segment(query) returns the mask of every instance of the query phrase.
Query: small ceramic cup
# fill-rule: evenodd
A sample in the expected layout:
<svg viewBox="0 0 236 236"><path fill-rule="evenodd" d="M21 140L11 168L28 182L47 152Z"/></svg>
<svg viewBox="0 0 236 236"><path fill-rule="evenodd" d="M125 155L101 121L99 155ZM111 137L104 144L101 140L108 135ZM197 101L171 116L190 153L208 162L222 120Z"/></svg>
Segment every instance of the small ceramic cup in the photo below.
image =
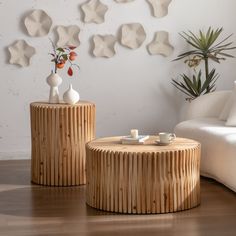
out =
<svg viewBox="0 0 236 236"><path fill-rule="evenodd" d="M177 136L173 133L171 133L161 132L160 134L159 132L160 143L167 144L171 143L176 137Z"/></svg>

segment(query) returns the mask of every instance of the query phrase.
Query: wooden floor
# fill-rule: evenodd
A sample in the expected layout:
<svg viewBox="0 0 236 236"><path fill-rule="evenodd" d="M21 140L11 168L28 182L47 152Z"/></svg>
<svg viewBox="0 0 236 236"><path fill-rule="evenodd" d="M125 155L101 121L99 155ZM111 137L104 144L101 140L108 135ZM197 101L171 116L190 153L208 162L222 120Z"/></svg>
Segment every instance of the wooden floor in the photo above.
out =
<svg viewBox="0 0 236 236"><path fill-rule="evenodd" d="M236 194L225 187L209 179L202 179L201 184L201 197L202 201L201 206L190 210L172 214L142 215L123 215L107 213L95 210L89 207L85 203L85 186L77 187L70 187L58 188L37 186L30 183L30 161L0 161L0 236L61 236L116 236L120 235L125 236L152 236L230 236L236 236Z"/></svg>

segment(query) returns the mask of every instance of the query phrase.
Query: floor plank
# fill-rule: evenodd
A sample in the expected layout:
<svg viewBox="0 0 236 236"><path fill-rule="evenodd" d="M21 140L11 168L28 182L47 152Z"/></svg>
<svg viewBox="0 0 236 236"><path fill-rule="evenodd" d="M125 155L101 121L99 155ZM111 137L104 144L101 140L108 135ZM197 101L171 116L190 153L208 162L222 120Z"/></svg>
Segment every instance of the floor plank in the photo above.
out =
<svg viewBox="0 0 236 236"><path fill-rule="evenodd" d="M236 236L236 194L220 184L210 179L202 178L201 183L201 205L196 208L178 213L153 215L124 215L108 213L96 210L91 208L85 204L85 186L75 187L47 187L30 184L30 161L26 160L18 161L0 161L0 236L88 236L139 236L143 235L148 236L163 236L232 236Z"/></svg>

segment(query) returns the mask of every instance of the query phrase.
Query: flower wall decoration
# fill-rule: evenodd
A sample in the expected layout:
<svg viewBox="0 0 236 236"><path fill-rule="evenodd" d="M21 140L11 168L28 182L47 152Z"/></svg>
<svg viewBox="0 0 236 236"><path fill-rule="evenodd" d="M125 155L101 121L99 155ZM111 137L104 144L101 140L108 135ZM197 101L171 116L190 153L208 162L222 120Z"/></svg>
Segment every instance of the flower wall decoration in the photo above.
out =
<svg viewBox="0 0 236 236"><path fill-rule="evenodd" d="M121 30L121 44L129 48L134 49L138 48L142 45L146 38L146 34L144 29L142 25L139 23L132 23L130 24L126 24L122 25Z"/></svg>
<svg viewBox="0 0 236 236"><path fill-rule="evenodd" d="M103 23L105 19L105 15L108 9L108 7L99 0L90 0L89 2L82 5L81 7L84 13L84 22L87 23L95 23L99 24Z"/></svg>
<svg viewBox="0 0 236 236"><path fill-rule="evenodd" d="M30 14L25 17L24 22L26 28L29 35L33 37L40 37L48 34L52 25L52 20L44 10L36 9L31 12ZM143 26L139 23L121 24L121 37L120 41L121 45L131 49L136 49L142 46L146 38L146 33ZM108 6L104 4L101 0L89 0L80 5L80 6L84 14L84 23L93 23L100 24L105 21L105 16L108 10ZM65 50L70 44L77 48L80 44L79 36L80 34L80 27L75 25L64 26L60 25L55 28L58 35L58 39L56 43L57 47ZM96 57L103 57L108 58L112 57L116 54L115 49L115 45L117 36L110 35L108 34L103 36L96 33L93 38L94 47L93 54ZM36 50L29 46L25 41L20 40L15 44L8 48L11 54L10 64L18 64L22 66L28 66L30 62L30 59ZM168 43L168 32L157 32L152 42L147 45L148 54L155 55L160 54L164 56L170 56L174 48ZM153 15L158 18L165 16L168 12L168 7L172 0L145 0L150 4L153 9ZM133 2L136 0L113 0L118 3L126 3ZM58 68L63 67L63 63L58 63ZM161 39L163 37L166 39Z"/></svg>
<svg viewBox="0 0 236 236"><path fill-rule="evenodd" d="M126 3L136 1L134 0L114 0L118 3Z"/></svg>
<svg viewBox="0 0 236 236"><path fill-rule="evenodd" d="M109 58L114 56L116 52L115 51L116 37L112 35L103 35L105 36L97 35L93 36L94 48L93 52L94 56L99 57L105 57Z"/></svg>
<svg viewBox="0 0 236 236"><path fill-rule="evenodd" d="M155 33L153 41L147 46L148 50L151 55L155 55L159 54L165 57L170 56L173 52L174 49L173 46L170 45L169 40L169 36L168 32L164 31L159 31Z"/></svg>
<svg viewBox="0 0 236 236"><path fill-rule="evenodd" d="M36 52L35 48L31 46L24 40L19 40L15 42L15 43L8 47L8 49L10 53L10 58L9 63L12 64L20 65L21 67L25 67L29 66L31 57L36 53Z"/></svg>
<svg viewBox="0 0 236 236"><path fill-rule="evenodd" d="M48 16L46 12L42 10L35 10L25 18L24 23L26 28L29 35L33 37L39 37L44 36L48 34L52 25L52 19Z"/></svg>
<svg viewBox="0 0 236 236"><path fill-rule="evenodd" d="M68 45L72 45L76 47L77 47L81 44L80 43L79 37L80 29L77 25L71 25L69 26L57 26L56 30L58 34L58 38L57 45L59 47L64 47Z"/></svg>
<svg viewBox="0 0 236 236"><path fill-rule="evenodd" d="M161 18L167 15L168 14L168 10L169 4L170 4L172 0L147 0L151 6L153 11L153 16L159 18Z"/></svg>

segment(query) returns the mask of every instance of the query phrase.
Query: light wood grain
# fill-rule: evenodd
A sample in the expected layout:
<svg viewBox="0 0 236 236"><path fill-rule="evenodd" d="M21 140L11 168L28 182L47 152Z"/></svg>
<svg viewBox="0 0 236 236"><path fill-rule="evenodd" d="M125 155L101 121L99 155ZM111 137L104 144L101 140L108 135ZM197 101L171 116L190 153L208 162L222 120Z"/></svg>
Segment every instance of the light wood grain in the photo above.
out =
<svg viewBox="0 0 236 236"><path fill-rule="evenodd" d="M85 144L95 138L95 104L88 102L82 101L74 105L60 104L51 104L40 102L35 102L30 105L31 125L32 155L32 174L31 176L32 182L43 185L54 186L70 186L86 184L85 165L86 161L85 156Z"/></svg>
<svg viewBox="0 0 236 236"><path fill-rule="evenodd" d="M169 146L157 146L155 143L158 137L153 136L148 139L144 145L123 145L119 142L121 137L117 137L98 139L88 143L86 146L87 156L87 203L92 207L103 210L122 213L144 214L155 213L166 213L189 209L200 205L200 144L194 140L178 138Z"/></svg>

